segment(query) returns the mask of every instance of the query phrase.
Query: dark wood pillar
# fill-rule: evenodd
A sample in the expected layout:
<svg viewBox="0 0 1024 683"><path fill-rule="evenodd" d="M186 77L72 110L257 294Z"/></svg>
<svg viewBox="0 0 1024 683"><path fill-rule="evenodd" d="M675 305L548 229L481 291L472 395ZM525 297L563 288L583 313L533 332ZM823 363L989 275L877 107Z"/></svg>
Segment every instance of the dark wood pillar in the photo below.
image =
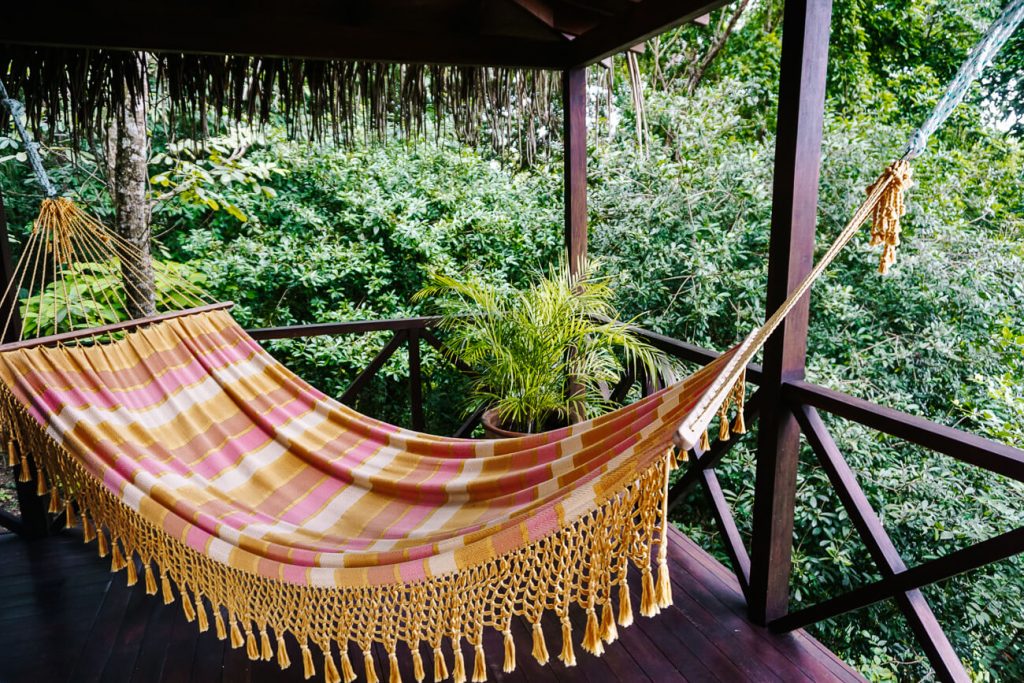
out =
<svg viewBox="0 0 1024 683"><path fill-rule="evenodd" d="M587 254L587 177L586 67L571 68L563 72L563 101L564 175L565 241L571 272L577 272Z"/></svg>
<svg viewBox="0 0 1024 683"><path fill-rule="evenodd" d="M36 485L34 481L23 483L17 481L16 490L21 518L19 533L24 537L35 538L47 535L49 526L46 510L45 499L36 495ZM7 219L2 192L0 192L0 294L5 291L14 274L14 268L7 229ZM17 298L12 296L10 301L0 305L0 326L7 320L11 305L15 307L11 320L11 324L1 339L5 343L19 340L21 321L17 307ZM6 443L2 443L2 448L6 453ZM33 477L36 471L32 465Z"/></svg>
<svg viewBox="0 0 1024 683"><path fill-rule="evenodd" d="M773 313L813 265L824 100L832 0L787 0L784 13L771 233L767 295L768 314ZM766 345L761 390L763 400L759 427L751 555L750 617L761 625L785 614L788 609L796 478L799 449L799 426L782 399L782 383L804 377L809 301L805 298L792 312Z"/></svg>

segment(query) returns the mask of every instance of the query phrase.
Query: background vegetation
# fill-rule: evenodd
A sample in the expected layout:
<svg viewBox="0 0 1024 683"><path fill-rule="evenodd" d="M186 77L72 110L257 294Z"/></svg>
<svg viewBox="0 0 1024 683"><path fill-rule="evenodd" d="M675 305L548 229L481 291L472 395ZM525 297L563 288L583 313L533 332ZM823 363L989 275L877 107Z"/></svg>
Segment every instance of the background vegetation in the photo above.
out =
<svg viewBox="0 0 1024 683"><path fill-rule="evenodd" d="M202 145L178 138L155 111L151 119L153 230L160 259L190 263L217 296L237 301L236 316L247 327L418 314L410 299L432 271L454 275L468 270L494 282L519 284L557 260L561 251L561 162L556 144L530 168L446 140L392 143L356 149L287 140L280 125L259 132L223 129ZM612 279L621 311L655 330L718 349L732 344L763 318L779 53L783 28L779 0L754 0L724 8L707 28L684 27L654 41L639 62L646 89L646 137L640 145L630 93L620 72L612 81L613 110L595 106L589 162L591 247ZM808 375L812 381L1024 448L1024 147L1021 142L1023 35L1018 37L916 166L905 242L892 275L881 278L863 241L848 249L813 293ZM821 237L834 235L862 197L863 188L900 149L1001 3L988 1L835 0L819 224ZM906 561L911 564L1024 524L1024 487L839 421L828 424ZM924 590L944 628L978 680L1024 680L1024 564L1019 557ZM800 473L793 602L803 604L877 577L875 571L822 471L806 456ZM895 606L888 602L816 626L813 633L873 680L916 680L929 676L927 663ZM274 343L271 350L300 374L336 396L385 341L369 336ZM97 213L111 215L101 154L72 156L54 144L46 156L61 186L78 191ZM0 177L15 239L24 236L40 196L16 158L17 143L0 138ZM429 352L425 359L428 429L449 432L459 417L446 409L465 385ZM748 436L719 469L738 522L748 532L752 496L754 436ZM396 422L407 421L404 357L397 353L358 408ZM713 523L701 499L693 497L675 520L708 549L719 550ZM608 73L592 73L594 102L603 98Z"/></svg>

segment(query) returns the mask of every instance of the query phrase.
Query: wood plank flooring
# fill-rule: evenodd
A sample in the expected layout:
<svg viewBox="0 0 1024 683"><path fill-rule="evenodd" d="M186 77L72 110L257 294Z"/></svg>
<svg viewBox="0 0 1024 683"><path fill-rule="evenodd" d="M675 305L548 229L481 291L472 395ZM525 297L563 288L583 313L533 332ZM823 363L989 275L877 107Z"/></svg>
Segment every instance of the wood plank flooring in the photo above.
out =
<svg viewBox="0 0 1024 683"><path fill-rule="evenodd" d="M301 659L295 643L290 641L291 668L282 672L274 662L250 662L243 649L233 650L210 632L201 635L176 606L166 608L158 598L146 596L141 585L127 589L123 573L111 576L108 561L97 559L93 545L82 545L79 533L66 531L54 537L29 543L10 535L0 536L0 630L4 641L0 653L0 683L129 682L265 683L302 681ZM653 619L640 618L629 628L619 629L620 638L598 659L581 650L578 641L586 620L581 612L573 615L578 667L567 668L555 659L547 666L539 666L529 655L531 638L526 622L515 622L513 631L519 656L515 673L502 674L502 636L489 630L485 639L489 680L509 683L575 681L723 681L782 681L788 682L862 681L858 674L805 632L778 636L747 622L742 595L731 573L682 534L672 530L670 552L675 604ZM549 614L543 625L551 653L556 655L561 643L559 623ZM414 682L408 655L400 656L403 682ZM387 674L387 655L380 649L373 651L379 674ZM349 653L357 673L363 681L363 656ZM472 665L472 650L464 645L467 664ZM639 595L633 595L634 608L640 603Z"/></svg>

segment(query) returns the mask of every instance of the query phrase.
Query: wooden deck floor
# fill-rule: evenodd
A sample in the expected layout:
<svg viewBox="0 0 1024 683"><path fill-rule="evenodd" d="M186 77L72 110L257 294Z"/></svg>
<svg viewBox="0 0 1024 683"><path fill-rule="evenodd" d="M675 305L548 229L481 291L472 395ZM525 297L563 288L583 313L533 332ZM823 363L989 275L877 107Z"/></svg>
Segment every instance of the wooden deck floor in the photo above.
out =
<svg viewBox="0 0 1024 683"><path fill-rule="evenodd" d="M123 573L112 577L106 561L97 558L93 546L84 546L74 531L30 544L10 535L0 538L0 630L4 641L0 653L0 683L57 683L62 681L157 682L189 681L210 682L302 681L301 660L295 647L292 668L282 672L274 663L249 661L243 650L233 650L210 633L200 635L177 608L165 608L157 598L146 596L141 587L126 588ZM652 619L638 618L634 626L620 630L620 638L598 659L577 648L578 667L566 668L557 660L542 668L529 656L529 632L522 622L515 626L519 666L514 674L501 674L502 648L499 634L489 633L485 644L490 681L787 681L860 681L860 676L814 639L802 632L777 637L745 620L742 597L731 573L680 533L673 533L670 548L675 605ZM557 653L560 638L557 621L544 622L550 649ZM387 673L385 654L377 651L378 672ZM581 634L584 626L582 615L577 613L573 632ZM359 676L363 658L352 655ZM402 671L405 683L414 681L411 671ZM472 663L472 653L467 647L467 662Z"/></svg>

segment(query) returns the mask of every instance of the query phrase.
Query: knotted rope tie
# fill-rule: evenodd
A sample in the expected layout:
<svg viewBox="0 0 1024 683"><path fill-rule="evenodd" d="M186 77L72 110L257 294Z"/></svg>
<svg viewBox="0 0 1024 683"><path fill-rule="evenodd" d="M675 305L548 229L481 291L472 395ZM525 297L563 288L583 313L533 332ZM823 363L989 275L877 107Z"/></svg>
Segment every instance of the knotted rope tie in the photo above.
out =
<svg viewBox="0 0 1024 683"><path fill-rule="evenodd" d="M869 195L878 187L879 183L888 183L872 210L871 246L883 245L879 266L879 272L885 274L896 259L896 248L900 243L900 221L905 212L904 193L913 185L911 166L907 160L901 159L892 163L878 180L866 189Z"/></svg>

